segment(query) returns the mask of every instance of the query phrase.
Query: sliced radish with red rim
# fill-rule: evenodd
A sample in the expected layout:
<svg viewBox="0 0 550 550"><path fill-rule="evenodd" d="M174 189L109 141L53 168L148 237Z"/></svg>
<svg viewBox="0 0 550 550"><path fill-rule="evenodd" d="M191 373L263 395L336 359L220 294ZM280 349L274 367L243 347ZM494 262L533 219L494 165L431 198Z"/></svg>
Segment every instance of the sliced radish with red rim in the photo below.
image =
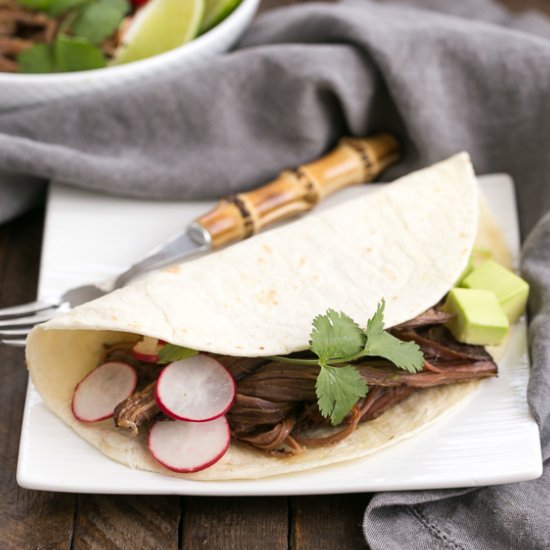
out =
<svg viewBox="0 0 550 550"><path fill-rule="evenodd" d="M235 383L231 375L218 361L202 353L184 360L176 361L166 366L159 376L155 391L155 395L159 408L167 415L175 419L196 422L204 422L221 416L229 409L233 402L235 394Z"/></svg>
<svg viewBox="0 0 550 550"><path fill-rule="evenodd" d="M159 355L160 351L165 344L165 342L156 338L145 336L132 347L131 354L137 360L150 363L157 363L159 360Z"/></svg>
<svg viewBox="0 0 550 550"><path fill-rule="evenodd" d="M150 430L148 438L148 447L154 458L165 467L175 472L188 473L202 470L212 465L223 457L229 446L230 440L230 428L224 416L202 423L180 421L162 420L155 423Z"/></svg>
<svg viewBox="0 0 550 550"><path fill-rule="evenodd" d="M84 422L96 422L113 416L114 408L122 401L129 397L136 389L138 378L135 369L126 363L115 361L111 361L98 366L93 370L76 386L71 404L72 412L77 419Z"/></svg>

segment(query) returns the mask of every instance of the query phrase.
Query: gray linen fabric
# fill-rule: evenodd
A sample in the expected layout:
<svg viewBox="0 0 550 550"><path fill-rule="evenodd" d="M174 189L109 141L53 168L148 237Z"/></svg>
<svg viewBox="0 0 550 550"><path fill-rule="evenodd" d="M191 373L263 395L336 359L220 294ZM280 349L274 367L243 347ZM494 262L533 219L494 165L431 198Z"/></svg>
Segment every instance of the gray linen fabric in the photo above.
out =
<svg viewBox="0 0 550 550"><path fill-rule="evenodd" d="M528 399L543 436L543 452L546 463L550 452L550 214L550 154L550 22L534 12L514 17L488 0L413 0L395 5L356 0L338 5L312 4L282 9L258 18L236 51L190 73L112 92L69 100L59 104L0 115L0 170L14 174L66 181L80 187L147 198L179 198L212 197L262 184L283 168L317 157L343 134L366 135L383 129L395 132L404 144L404 160L384 175L387 180L465 149L471 153L478 173L505 171L515 178L523 236L531 232L524 249L523 270L532 285L530 339L533 364ZM382 549L427 548L478 549L505 548L550 548L550 476L547 466L544 476L537 481L473 490L447 490L376 494L365 513L364 532L370 546ZM40 183L23 180L7 185L0 179L0 220L15 215L40 193Z"/></svg>

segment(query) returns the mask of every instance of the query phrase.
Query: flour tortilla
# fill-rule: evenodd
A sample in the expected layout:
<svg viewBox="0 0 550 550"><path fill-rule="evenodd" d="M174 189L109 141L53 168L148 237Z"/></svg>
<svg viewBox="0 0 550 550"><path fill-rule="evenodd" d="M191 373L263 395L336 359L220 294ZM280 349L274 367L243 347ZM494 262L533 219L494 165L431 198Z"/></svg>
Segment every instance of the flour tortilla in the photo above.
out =
<svg viewBox="0 0 550 550"><path fill-rule="evenodd" d="M129 466L175 476L204 480L256 478L299 471L364 456L421 430L474 392L478 383L463 383L419 391L374 421L363 424L346 439L333 446L306 450L303 454L287 458L275 458L235 441L221 461L204 471L193 474L175 474L160 466L149 454L143 439L131 439L113 428L112 420L90 425L76 421L69 408L75 385L101 360L103 345L146 335L198 350L245 357L285 354L307 348L312 318L329 308L344 311L364 327L383 297L386 302L386 327L409 320L439 302L464 270L478 233L479 191L468 155L464 152L443 162L411 174L368 195L253 238L225 250L155 274L128 287L81 306L34 329L28 338L27 361L33 382L47 406L82 437L111 458ZM484 207L479 239L506 255L506 248Z"/></svg>

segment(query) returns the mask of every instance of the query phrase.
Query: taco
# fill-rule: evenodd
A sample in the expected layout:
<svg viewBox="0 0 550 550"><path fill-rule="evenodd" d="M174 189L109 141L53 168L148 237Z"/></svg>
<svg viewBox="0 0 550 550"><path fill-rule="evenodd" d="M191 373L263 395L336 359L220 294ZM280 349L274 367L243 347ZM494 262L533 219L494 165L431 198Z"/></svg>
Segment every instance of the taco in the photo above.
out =
<svg viewBox="0 0 550 550"><path fill-rule="evenodd" d="M25 352L32 381L47 406L85 440L111 458L131 467L199 480L248 479L289 473L362 457L424 429L475 392L480 379L496 375L496 364L483 348L456 344L441 327L446 317L436 308L466 267L476 241L491 248L496 259L509 264L507 249L481 198L468 154L462 153L447 160L404 177L362 197L257 236L219 252L155 273L129 286L59 316L31 331ZM132 362L127 351L144 336L207 354L226 366L236 382L237 397L227 415L232 434L230 447L219 461L198 473L182 474L170 471L152 457L147 448L147 414L138 428L122 421L116 429L112 418L91 424L79 421L70 409L76 385L105 359ZM366 363L358 367L371 390L338 427L329 425L316 408L314 369L281 363L269 357L300 353L308 348L312 319L330 309L344 312L364 328L383 299L385 303L385 325L396 336L444 358L439 366L414 374L398 371L386 362ZM151 384L151 370L147 374L134 358L140 378L135 399ZM444 365L445 353L463 366L457 370ZM149 387L145 401L153 395Z"/></svg>

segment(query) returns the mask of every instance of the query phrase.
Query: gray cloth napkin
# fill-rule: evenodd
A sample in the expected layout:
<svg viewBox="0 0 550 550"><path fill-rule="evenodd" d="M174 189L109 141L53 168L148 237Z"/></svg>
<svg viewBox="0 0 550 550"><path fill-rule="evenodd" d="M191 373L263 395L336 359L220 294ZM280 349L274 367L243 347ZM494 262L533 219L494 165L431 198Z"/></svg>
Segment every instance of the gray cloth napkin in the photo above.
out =
<svg viewBox="0 0 550 550"><path fill-rule="evenodd" d="M508 172L515 178L523 236L531 232L524 246L523 271L532 286L530 340L533 368L527 398L543 435L543 454L547 463L550 449L550 215L544 216L550 207L550 22L535 12L515 17L488 0L419 0L392 5L356 0L337 5L313 4L281 9L262 16L250 29L237 50L191 72L111 92L81 97L54 105L0 115L0 172L65 181L80 187L147 198L180 198L213 197L265 183L281 169L313 159L329 148L342 134L365 135L385 129L397 134L404 145L404 160L385 174L387 180L442 159L462 149L471 152L477 173ZM453 549L550 548L550 475L547 467L539 481L476 489L384 493L374 496L365 513L364 533L371 548ZM5 220L19 212L39 196L41 184L24 179L6 184L0 178L0 217Z"/></svg>

